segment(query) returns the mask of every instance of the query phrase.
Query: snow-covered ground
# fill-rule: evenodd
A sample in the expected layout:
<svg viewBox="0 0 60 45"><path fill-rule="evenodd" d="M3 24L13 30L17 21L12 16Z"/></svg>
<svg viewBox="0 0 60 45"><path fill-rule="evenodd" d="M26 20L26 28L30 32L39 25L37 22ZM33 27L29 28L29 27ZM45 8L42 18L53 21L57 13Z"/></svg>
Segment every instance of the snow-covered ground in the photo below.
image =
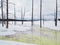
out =
<svg viewBox="0 0 60 45"><path fill-rule="evenodd" d="M7 29L5 24L3 28L1 24L0 25L0 36L2 36L11 35L17 33L14 31L26 31L31 30L31 22L24 22L23 26L21 23L22 22L17 22L17 24L15 26L14 23L12 24L10 21L9 28ZM45 21L43 25L43 21L42 24L42 26L48 28L56 30L60 30L60 22L58 20L58 24L56 28L55 23L54 21ZM8 41L0 40L0 45L32 45L34 44L29 44L18 42ZM35 23L34 21L34 26L39 26L39 23L41 22L37 21Z"/></svg>
<svg viewBox="0 0 60 45"><path fill-rule="evenodd" d="M15 26L13 21L13 25L12 22L9 22L9 27L10 28L6 29L6 25L5 24L3 28L1 24L0 25L0 32L2 30L6 30L4 29L9 30L15 30L22 31L26 31L31 29L31 22L24 22L23 26L21 23L22 22L17 22L17 24ZM42 21L42 26L48 28L58 30L60 30L60 22L59 20L57 26L55 26L55 22L53 21L44 21L44 25ZM40 22L39 21L35 21L34 24L34 26L39 26L40 24Z"/></svg>
<svg viewBox="0 0 60 45"><path fill-rule="evenodd" d="M44 27L56 30L60 30L60 21L58 21L57 26L55 26L55 22L53 21L44 21L44 24L42 20L42 27ZM31 22L24 22L23 26L26 27L24 26L31 28ZM39 21L35 21L34 24L34 26L39 26L40 24L40 22ZM20 23L22 22L17 22L17 26L18 24L20 28L22 24Z"/></svg>
<svg viewBox="0 0 60 45"><path fill-rule="evenodd" d="M60 30L60 21L58 21L57 26L55 26L55 22L53 21L44 21L44 24L42 20L42 27L48 28L56 30ZM34 26L39 26L40 24L40 22L39 21L35 21L34 24ZM28 24L26 25L29 26L31 26L31 24L30 22L26 23L28 22L24 22L24 25ZM30 24L30 25L29 25L29 24Z"/></svg>
<svg viewBox="0 0 60 45"><path fill-rule="evenodd" d="M0 25L0 35L4 35L2 36L7 35L11 35L17 33L14 31L26 31L31 30L31 22L24 22L24 23L22 26L21 22L17 22L17 24L15 26L13 21L13 25L12 22L9 22L9 28L7 29L5 24L3 28L1 24ZM42 26L46 28L48 28L56 30L60 30L60 22L58 20L58 24L59 25L55 26L55 22L53 21L44 21L44 25L42 21ZM39 26L39 23L41 22L37 21L35 23L34 21L34 26Z"/></svg>
<svg viewBox="0 0 60 45"><path fill-rule="evenodd" d="M57 26L55 26L55 22L53 21L44 21L44 24L42 20L42 27L49 28L55 30L60 30L60 21L58 21ZM36 21L38 22L34 22L34 25L39 25L40 22Z"/></svg>
<svg viewBox="0 0 60 45"><path fill-rule="evenodd" d="M44 23L44 27L45 27L56 30L60 30L60 21L58 21L57 26L55 26L55 22L53 21L48 21Z"/></svg>
<svg viewBox="0 0 60 45"><path fill-rule="evenodd" d="M2 40L0 40L0 45L33 45L35 44L30 44L19 42L8 41L4 40L6 41Z"/></svg>
<svg viewBox="0 0 60 45"><path fill-rule="evenodd" d="M16 33L16 31L26 31L31 30L31 27L26 27L22 25L15 25L9 24L9 28L7 29L5 24L3 28L1 24L0 25L0 36L2 36L11 35Z"/></svg>
<svg viewBox="0 0 60 45"><path fill-rule="evenodd" d="M0 25L0 36L3 36L15 34L16 32L9 30L8 30L4 27L2 27L1 23Z"/></svg>

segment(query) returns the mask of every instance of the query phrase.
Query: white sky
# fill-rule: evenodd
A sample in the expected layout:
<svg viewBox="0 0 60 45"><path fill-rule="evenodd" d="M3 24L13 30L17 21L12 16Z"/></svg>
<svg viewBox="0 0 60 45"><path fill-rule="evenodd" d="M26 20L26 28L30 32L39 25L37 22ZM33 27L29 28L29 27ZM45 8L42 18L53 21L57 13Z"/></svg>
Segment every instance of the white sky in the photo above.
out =
<svg viewBox="0 0 60 45"><path fill-rule="evenodd" d="M51 12L53 12L55 7L55 0L43 0L43 10L44 14ZM25 7L28 9L31 9L31 0L8 0L15 3L18 7L18 8ZM39 3L40 0L34 0L34 12L40 11L37 9L39 9L39 5L40 1ZM58 2L59 6L60 4L59 4L60 0L58 0Z"/></svg>
<svg viewBox="0 0 60 45"><path fill-rule="evenodd" d="M9 0L9 2L12 2L16 4L16 10L18 11L19 10L20 12L21 8L23 9L24 7L26 10L26 15L27 17L31 16L31 4L32 0ZM43 0L43 10L42 14L44 15L48 14L56 12L55 11L55 4L56 0ZM34 0L34 15L35 17L39 17L39 13L41 12L39 12L40 6L40 0ZM58 11L60 11L60 3L59 5L60 1L60 0L58 0ZM19 11L17 15L20 15L20 13Z"/></svg>

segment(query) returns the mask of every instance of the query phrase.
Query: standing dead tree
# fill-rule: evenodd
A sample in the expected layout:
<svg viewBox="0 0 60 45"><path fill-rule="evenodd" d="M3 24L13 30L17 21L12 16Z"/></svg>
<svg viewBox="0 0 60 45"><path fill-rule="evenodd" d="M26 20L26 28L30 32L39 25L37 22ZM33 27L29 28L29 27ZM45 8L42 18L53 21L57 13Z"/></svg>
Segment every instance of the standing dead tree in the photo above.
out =
<svg viewBox="0 0 60 45"><path fill-rule="evenodd" d="M2 16L2 18L3 20L3 0L1 0L1 10L2 14L1 12ZM2 26L4 26L4 21L2 20Z"/></svg>
<svg viewBox="0 0 60 45"><path fill-rule="evenodd" d="M42 28L42 0L40 0L40 28Z"/></svg>
<svg viewBox="0 0 60 45"><path fill-rule="evenodd" d="M6 0L6 5L7 3L6 7L7 15L7 23L6 28L8 28L8 0Z"/></svg>
<svg viewBox="0 0 60 45"><path fill-rule="evenodd" d="M57 0L56 1L56 10L55 22L55 26L57 26L57 17L58 13L57 10L58 11L57 7L58 9Z"/></svg>

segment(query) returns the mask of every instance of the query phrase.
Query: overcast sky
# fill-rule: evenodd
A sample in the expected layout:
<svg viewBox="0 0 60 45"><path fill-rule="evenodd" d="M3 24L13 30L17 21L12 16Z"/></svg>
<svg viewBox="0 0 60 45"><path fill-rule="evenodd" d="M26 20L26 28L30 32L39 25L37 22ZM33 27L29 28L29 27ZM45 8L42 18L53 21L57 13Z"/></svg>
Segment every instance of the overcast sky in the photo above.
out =
<svg viewBox="0 0 60 45"><path fill-rule="evenodd" d="M16 4L17 15L21 15L20 14L21 8L24 9L25 7L26 15L27 17L31 16L31 9L32 3L31 5L32 1L33 0L10 0L8 1ZM55 11L55 5L56 7L55 3L56 5L56 0L42 0L43 2L43 10L42 8L43 12L42 10L42 15L51 14L49 13L54 13ZM40 5L40 0L34 0L34 15L35 17L39 17L40 11L39 13ZM59 5L60 1L60 0L58 0L58 11L60 11L60 3ZM20 16L18 16L18 17L19 17Z"/></svg>
<svg viewBox="0 0 60 45"><path fill-rule="evenodd" d="M43 14L45 14L49 13L54 12L55 8L55 2L57 1L53 0L43 0ZM18 9L20 8L24 8L24 6L27 10L31 11L31 1L33 0L8 0L11 2L15 3L17 5ZM38 16L39 11L39 7L40 3L39 5L40 1L39 3L40 0L34 0L34 14L37 14ZM59 6L58 4L59 8L60 6L59 7L60 3L59 5L60 1L60 0L58 0L58 2Z"/></svg>

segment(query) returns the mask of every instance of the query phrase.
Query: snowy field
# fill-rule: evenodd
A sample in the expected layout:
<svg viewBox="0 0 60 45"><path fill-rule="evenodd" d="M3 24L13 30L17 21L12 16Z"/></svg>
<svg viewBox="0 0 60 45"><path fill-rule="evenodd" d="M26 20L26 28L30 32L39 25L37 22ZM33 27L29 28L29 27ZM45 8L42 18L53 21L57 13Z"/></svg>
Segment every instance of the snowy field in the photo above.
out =
<svg viewBox="0 0 60 45"><path fill-rule="evenodd" d="M7 29L5 24L3 28L1 24L0 25L0 36L3 35L3 36L7 35L11 35L17 33L14 31L26 31L31 30L31 22L24 22L23 26L21 23L22 22L16 22L16 25L14 25L14 22L9 22L9 28ZM45 28L47 28L55 30L60 30L60 22L58 20L58 24L56 28L54 21L45 21L43 25L43 21L42 24L42 26ZM35 23L34 21L34 26L35 26L39 27L39 23L41 22L37 21Z"/></svg>
<svg viewBox="0 0 60 45"><path fill-rule="evenodd" d="M58 21L57 26L55 26L55 22L53 21L45 21L43 22L42 20L42 27L48 28L56 30L60 30L60 21ZM23 26L31 27L31 22L24 22ZM40 22L39 21L35 21L34 24L34 26L39 26L40 24ZM21 22L16 23L19 25L21 25Z"/></svg>
<svg viewBox="0 0 60 45"><path fill-rule="evenodd" d="M21 22L16 22L16 25L14 25L14 22L9 22L9 28L7 30L5 23L3 28L1 24L0 25L0 36L3 36L12 35L16 33L15 31L19 31L17 32L21 31L25 31L23 32L31 30L31 22L24 22L23 26ZM42 26L45 28L47 28L55 30L60 30L60 22L58 20L58 24L56 28L54 21L46 21L43 23L42 21ZM18 42L8 41L0 40L0 45L32 45L34 44L29 44ZM34 21L34 26L39 27L39 23L41 22L37 21L35 23Z"/></svg>

